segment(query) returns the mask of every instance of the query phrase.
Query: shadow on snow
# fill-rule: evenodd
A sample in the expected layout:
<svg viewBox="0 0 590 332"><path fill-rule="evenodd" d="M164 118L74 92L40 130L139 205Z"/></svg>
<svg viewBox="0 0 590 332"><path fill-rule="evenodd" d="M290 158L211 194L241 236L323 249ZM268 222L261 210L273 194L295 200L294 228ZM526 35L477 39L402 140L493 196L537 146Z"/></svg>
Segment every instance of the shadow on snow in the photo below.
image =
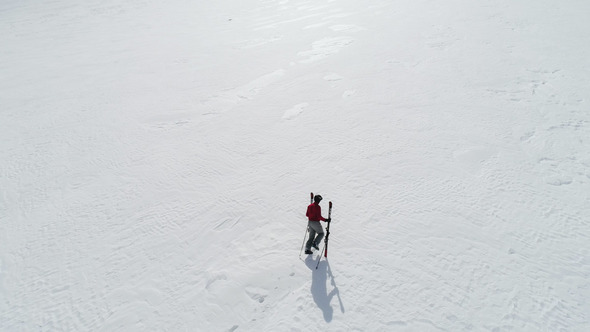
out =
<svg viewBox="0 0 590 332"><path fill-rule="evenodd" d="M330 303L333 297L336 295L339 301L340 309L343 314L345 311L335 280L330 267L329 261L326 259L321 261L317 269L316 270L317 262L313 259L313 255L309 255L305 260L306 265L312 272L312 278L311 291L314 301L321 310L322 310L324 318L326 322L331 322L333 317L333 309ZM330 283L333 288L328 294L326 284L328 275L330 278Z"/></svg>

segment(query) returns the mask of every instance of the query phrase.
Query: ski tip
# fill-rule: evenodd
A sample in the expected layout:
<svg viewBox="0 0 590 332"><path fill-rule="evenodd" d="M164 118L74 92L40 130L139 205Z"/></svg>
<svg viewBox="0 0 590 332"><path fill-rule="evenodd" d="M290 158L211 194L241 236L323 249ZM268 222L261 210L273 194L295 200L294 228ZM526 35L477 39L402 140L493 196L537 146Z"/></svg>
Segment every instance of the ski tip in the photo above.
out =
<svg viewBox="0 0 590 332"><path fill-rule="evenodd" d="M329 202L329 206L331 209L332 205L332 203L330 200Z"/></svg>

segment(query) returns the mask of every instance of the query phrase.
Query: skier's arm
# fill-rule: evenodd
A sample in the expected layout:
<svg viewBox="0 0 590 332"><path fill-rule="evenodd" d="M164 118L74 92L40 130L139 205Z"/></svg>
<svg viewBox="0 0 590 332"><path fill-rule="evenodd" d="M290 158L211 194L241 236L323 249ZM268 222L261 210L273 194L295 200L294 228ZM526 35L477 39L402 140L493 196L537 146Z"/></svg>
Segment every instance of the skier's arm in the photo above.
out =
<svg viewBox="0 0 590 332"><path fill-rule="evenodd" d="M332 220L329 218L325 218L322 216L321 215L321 207L318 206L319 210L318 213L319 211L320 220L327 222L329 222Z"/></svg>
<svg viewBox="0 0 590 332"><path fill-rule="evenodd" d="M321 206L318 205L318 209L317 213L318 211L319 220L324 221L328 220L322 216L321 211Z"/></svg>
<svg viewBox="0 0 590 332"><path fill-rule="evenodd" d="M318 219L322 221L326 221L326 218L322 217L322 207L318 205Z"/></svg>

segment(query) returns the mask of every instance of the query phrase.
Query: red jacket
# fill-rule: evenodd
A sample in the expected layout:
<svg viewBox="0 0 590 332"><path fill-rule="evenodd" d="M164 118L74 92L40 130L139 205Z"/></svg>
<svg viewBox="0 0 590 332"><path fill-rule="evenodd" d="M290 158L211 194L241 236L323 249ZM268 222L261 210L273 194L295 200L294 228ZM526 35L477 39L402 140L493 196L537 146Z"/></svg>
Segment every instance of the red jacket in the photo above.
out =
<svg viewBox="0 0 590 332"><path fill-rule="evenodd" d="M321 215L321 208L317 203L313 203L308 206L306 216L308 217L309 221L323 221L327 220Z"/></svg>

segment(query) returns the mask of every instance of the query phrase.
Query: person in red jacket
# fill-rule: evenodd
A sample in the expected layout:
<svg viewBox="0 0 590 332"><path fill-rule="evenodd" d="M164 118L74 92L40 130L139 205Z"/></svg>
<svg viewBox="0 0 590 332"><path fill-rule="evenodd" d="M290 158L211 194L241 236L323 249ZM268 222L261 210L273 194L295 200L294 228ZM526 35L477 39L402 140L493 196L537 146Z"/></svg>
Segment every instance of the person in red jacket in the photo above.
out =
<svg viewBox="0 0 590 332"><path fill-rule="evenodd" d="M315 195L314 198L314 202L308 206L306 215L308 218L308 222L309 238L306 243L306 247L305 254L312 254L311 247L316 248L314 249L319 250L318 245L324 236L324 232L322 227L320 221L330 222L329 217L328 219L324 218L321 214L321 208L319 204L322 199L322 195Z"/></svg>

